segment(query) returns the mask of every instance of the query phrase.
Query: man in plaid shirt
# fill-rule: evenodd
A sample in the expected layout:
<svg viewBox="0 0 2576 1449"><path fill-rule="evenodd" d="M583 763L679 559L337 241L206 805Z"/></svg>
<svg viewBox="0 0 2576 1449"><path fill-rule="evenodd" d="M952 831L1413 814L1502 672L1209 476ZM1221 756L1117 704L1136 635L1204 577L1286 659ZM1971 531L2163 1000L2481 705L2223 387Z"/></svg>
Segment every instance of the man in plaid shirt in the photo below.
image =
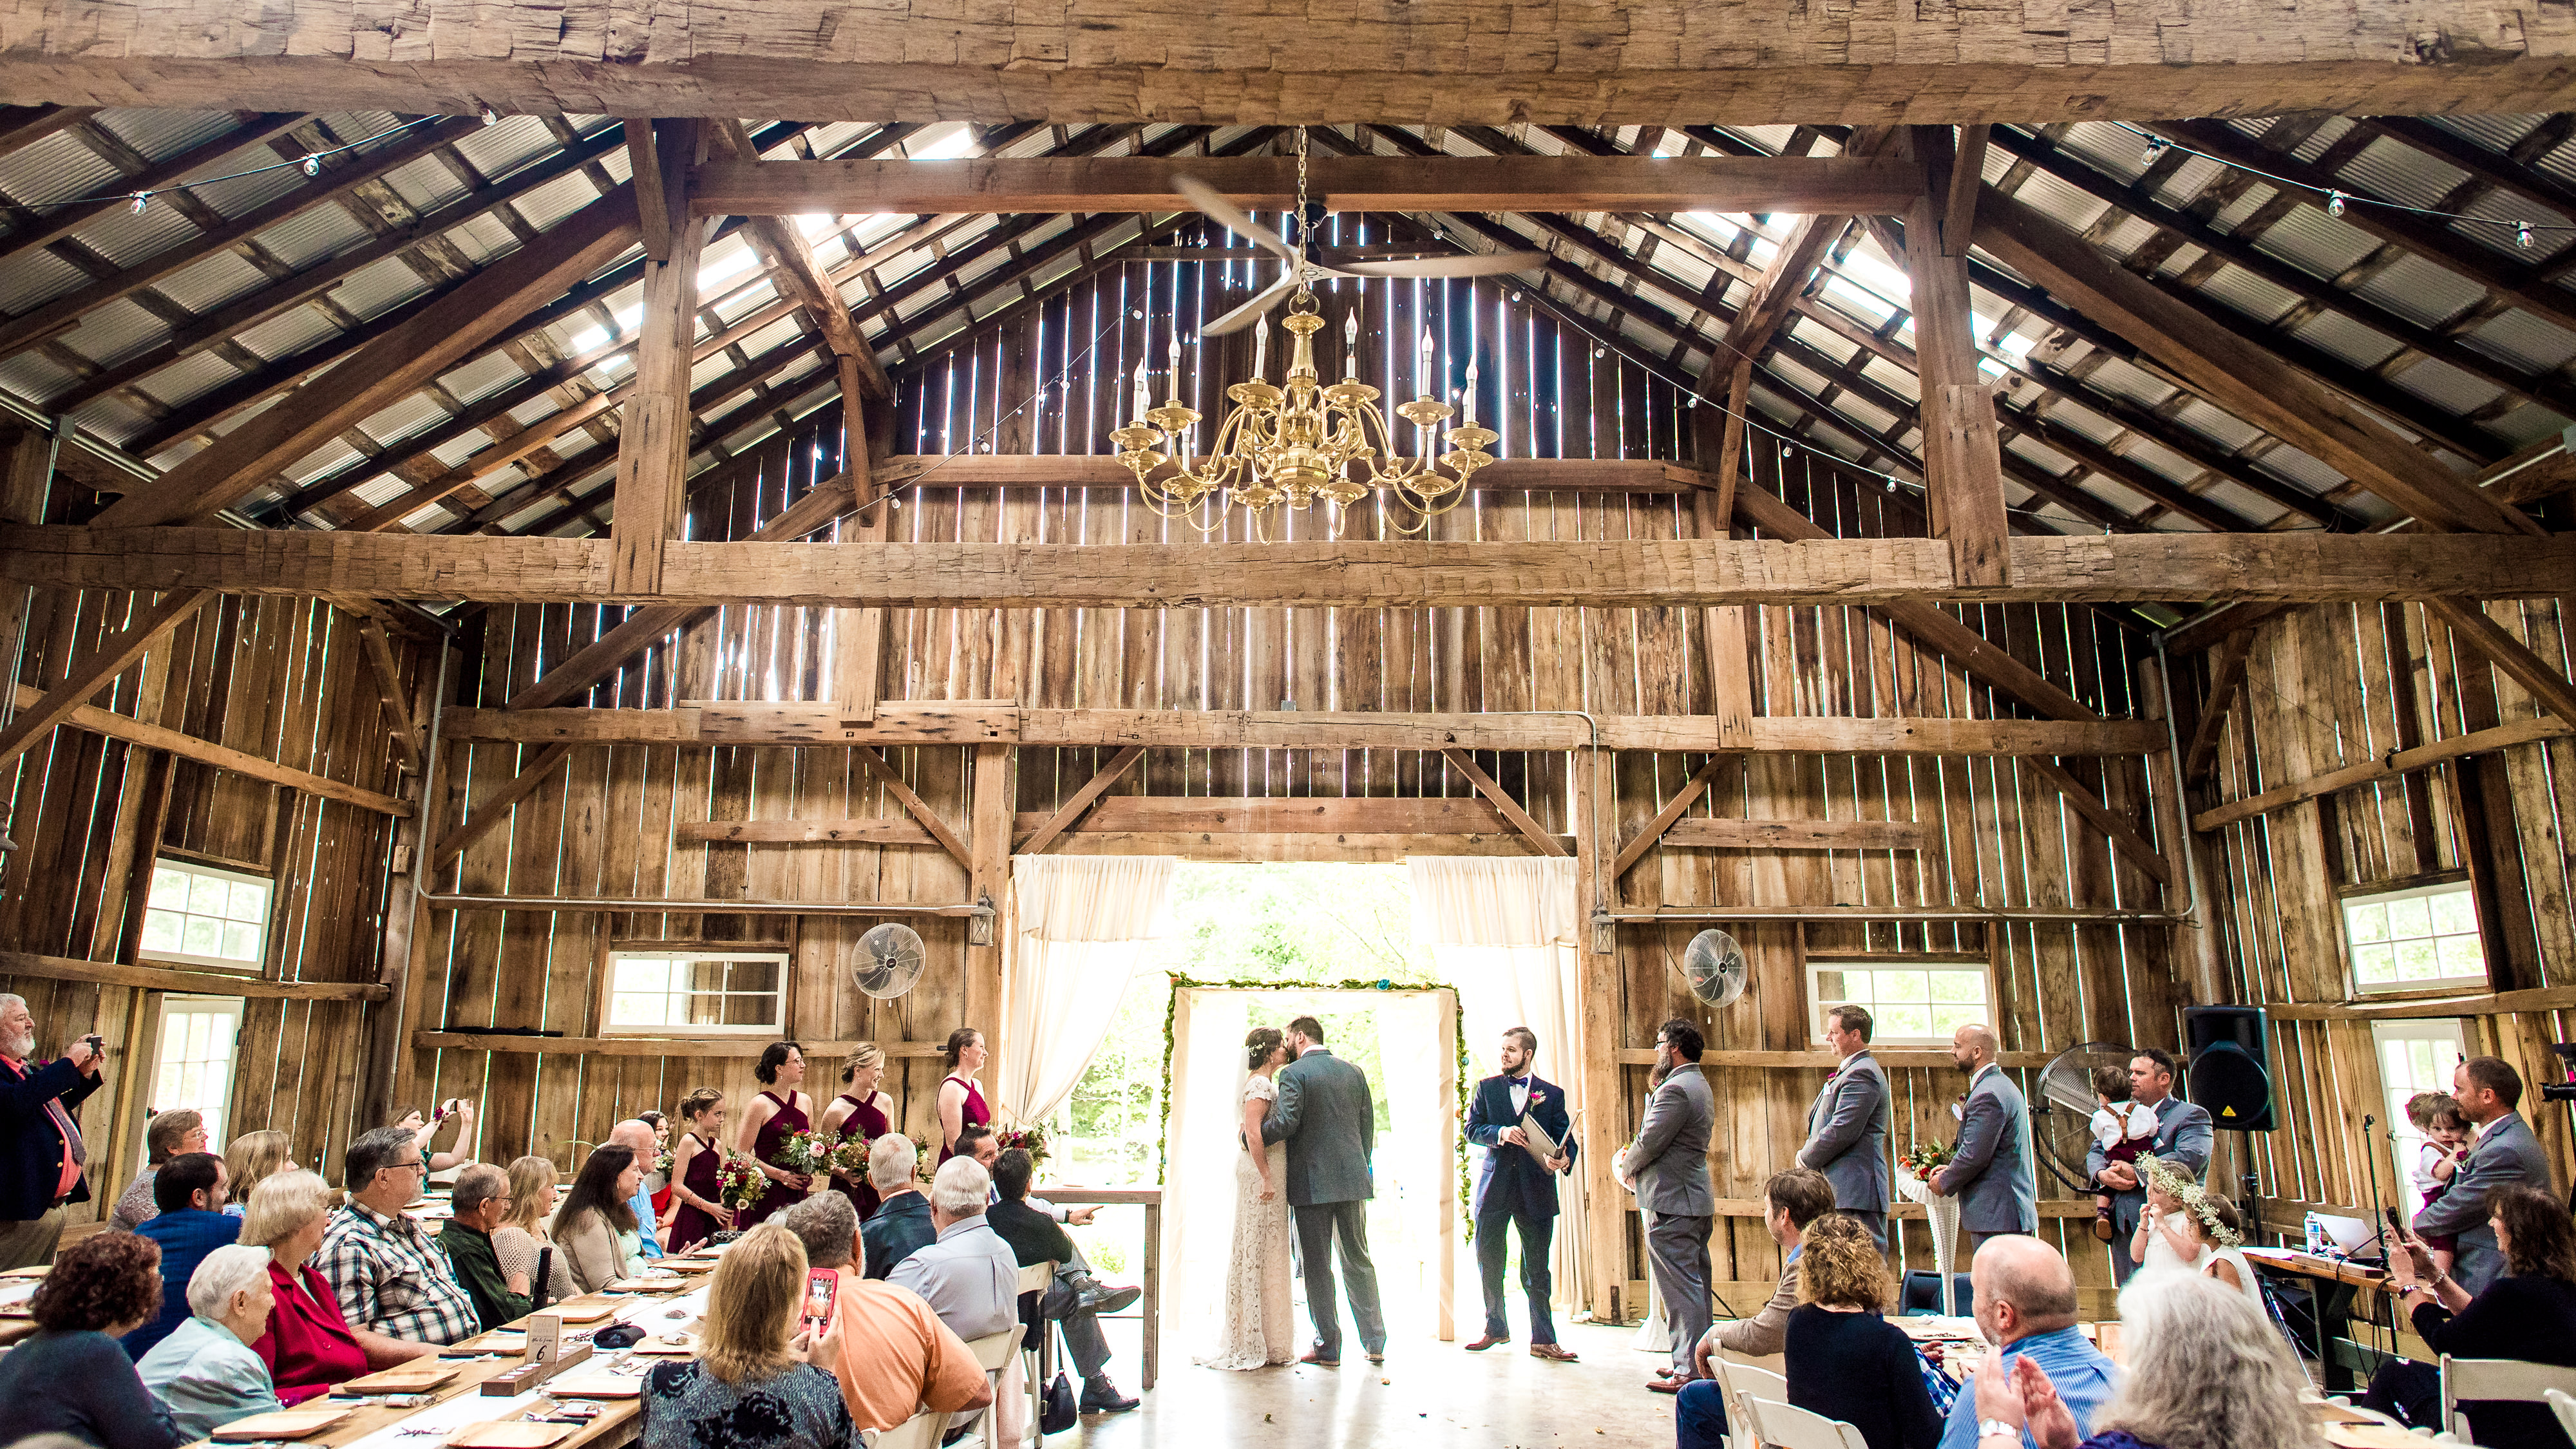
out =
<svg viewBox="0 0 2576 1449"><path fill-rule="evenodd" d="M480 1326L471 1297L457 1279L446 1252L423 1225L402 1211L418 1194L426 1171L416 1134L396 1127L362 1133L346 1150L343 1175L351 1199L332 1219L311 1264L332 1286L349 1326L416 1343L448 1345L478 1333Z"/></svg>

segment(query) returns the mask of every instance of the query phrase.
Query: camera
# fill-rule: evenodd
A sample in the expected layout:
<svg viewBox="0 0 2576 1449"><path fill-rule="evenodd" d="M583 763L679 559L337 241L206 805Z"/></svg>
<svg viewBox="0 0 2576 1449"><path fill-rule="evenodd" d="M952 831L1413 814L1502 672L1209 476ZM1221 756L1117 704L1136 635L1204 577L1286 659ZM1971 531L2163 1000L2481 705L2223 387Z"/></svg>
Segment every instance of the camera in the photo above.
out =
<svg viewBox="0 0 2576 1449"><path fill-rule="evenodd" d="M2541 1085L2541 1095L2544 1100L2576 1103L2576 1044L2561 1043L2553 1045L2551 1049L2558 1057L2570 1076L2571 1080Z"/></svg>

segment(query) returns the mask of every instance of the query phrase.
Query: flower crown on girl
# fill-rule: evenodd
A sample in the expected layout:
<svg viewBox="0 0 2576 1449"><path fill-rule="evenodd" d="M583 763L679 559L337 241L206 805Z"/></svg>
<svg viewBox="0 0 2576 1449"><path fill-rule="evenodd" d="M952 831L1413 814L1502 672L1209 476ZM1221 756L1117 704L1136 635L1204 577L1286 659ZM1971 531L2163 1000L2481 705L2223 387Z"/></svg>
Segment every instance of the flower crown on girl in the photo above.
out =
<svg viewBox="0 0 2576 1449"><path fill-rule="evenodd" d="M2203 1239L2223 1249L2241 1247L2243 1240L2240 1234L2228 1228L2218 1214L2205 1188L2187 1172L2152 1155L2137 1158L2136 1166L2143 1180L2178 1201L2197 1222Z"/></svg>

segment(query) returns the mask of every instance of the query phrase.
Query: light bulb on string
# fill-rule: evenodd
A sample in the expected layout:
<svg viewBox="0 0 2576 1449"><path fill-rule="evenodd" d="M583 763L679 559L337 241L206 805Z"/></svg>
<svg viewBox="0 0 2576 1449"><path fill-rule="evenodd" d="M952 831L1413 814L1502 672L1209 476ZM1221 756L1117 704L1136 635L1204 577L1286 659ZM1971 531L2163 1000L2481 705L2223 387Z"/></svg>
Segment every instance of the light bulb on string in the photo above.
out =
<svg viewBox="0 0 2576 1449"><path fill-rule="evenodd" d="M2338 190L2331 190L2329 194L2327 209L2329 215L2339 219L2345 214L2346 200L2344 193Z"/></svg>
<svg viewBox="0 0 2576 1449"><path fill-rule="evenodd" d="M2159 135L2149 135L2146 141L2146 159L2151 162L2159 159L2172 143L2166 138Z"/></svg>
<svg viewBox="0 0 2576 1449"><path fill-rule="evenodd" d="M2534 244L2534 234L2532 225L2527 221L2516 222L2516 237L2518 246L2524 249L2531 249Z"/></svg>
<svg viewBox="0 0 2576 1449"><path fill-rule="evenodd" d="M129 209L131 215L140 216L145 213L153 193L149 191L141 191L134 194Z"/></svg>
<svg viewBox="0 0 2576 1449"><path fill-rule="evenodd" d="M487 105L481 109L480 116L483 125L488 128L497 125L499 117L493 108Z"/></svg>
<svg viewBox="0 0 2576 1449"><path fill-rule="evenodd" d="M1898 481L1891 475L1885 478L1884 487L1887 494L1892 495L1896 494L1898 490Z"/></svg>
<svg viewBox="0 0 2576 1449"><path fill-rule="evenodd" d="M308 177L315 177L319 175L321 170L321 160L319 156L314 154L307 154L301 164L302 173Z"/></svg>

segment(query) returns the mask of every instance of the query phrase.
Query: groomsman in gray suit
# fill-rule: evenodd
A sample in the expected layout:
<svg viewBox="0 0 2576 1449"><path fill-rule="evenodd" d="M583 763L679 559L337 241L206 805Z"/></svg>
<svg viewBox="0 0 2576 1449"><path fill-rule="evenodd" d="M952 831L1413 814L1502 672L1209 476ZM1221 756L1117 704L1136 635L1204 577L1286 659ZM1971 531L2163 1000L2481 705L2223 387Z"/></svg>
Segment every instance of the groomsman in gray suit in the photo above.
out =
<svg viewBox="0 0 2576 1449"><path fill-rule="evenodd" d="M2038 1225L2036 1188L2026 1099L1998 1065L1999 1042L1993 1030L1982 1023L1958 1027L1953 1042L1954 1063L1971 1081L1960 1115L1961 1125L1953 1161L1934 1173L1929 1184L1934 1192L1960 1200L1960 1226L1970 1234L1972 1251L1998 1235L2034 1234Z"/></svg>
<svg viewBox="0 0 2576 1449"><path fill-rule="evenodd" d="M1715 1118L1713 1095L1698 1063L1705 1043L1695 1024L1675 1018L1660 1027L1656 1052L1667 1074L1649 1102L1636 1139L1622 1152L1617 1167L1623 1185L1634 1191L1648 1224L1647 1249L1650 1267L1665 1306L1673 1366L1648 1386L1670 1393L1695 1376L1693 1350L1711 1322L1709 1238L1716 1204L1705 1160Z"/></svg>
<svg viewBox="0 0 2576 1449"><path fill-rule="evenodd" d="M1835 1207L1864 1226L1883 1251L1887 1244L1887 1214L1892 1185L1887 1153L1890 1119L1887 1075L1866 1048L1874 1027L1868 1011L1854 1004L1833 1007L1827 1016L1826 1041L1842 1059L1811 1107L1808 1139L1795 1158L1795 1166L1820 1171L1833 1186Z"/></svg>
<svg viewBox="0 0 2576 1449"><path fill-rule="evenodd" d="M1338 1367L1343 1347L1332 1255L1338 1247L1343 1281L1364 1351L1371 1363L1382 1363L1387 1339L1376 1276L1366 1240L1366 1211L1373 1194L1373 1105L1365 1077L1358 1067L1334 1057L1324 1045L1324 1029L1314 1017L1300 1017L1289 1023L1284 1038L1295 1058L1277 1074L1278 1098L1261 1126L1264 1143L1287 1142L1286 1188L1297 1237L1316 1342L1300 1362Z"/></svg>
<svg viewBox="0 0 2576 1449"><path fill-rule="evenodd" d="M2204 1173L2211 1154L2214 1136L2212 1120L2207 1110L2172 1096L2176 1075L2176 1058L2159 1048L2139 1048L2130 1065L2129 1076L2134 1100L2155 1114L2157 1125L2149 1151L2161 1161L2182 1164L2195 1179ZM2144 1208L2146 1192L2133 1165L2108 1161L2106 1150L2097 1142L2088 1153L2086 1167L2096 1189L2109 1192L2113 1201L2113 1234L2110 1245L2115 1284L2125 1284L2135 1271L2129 1248Z"/></svg>
<svg viewBox="0 0 2576 1449"><path fill-rule="evenodd" d="M2451 1279L2473 1297L2500 1277L2505 1267L2490 1221L2486 1200L2496 1189L2520 1183L2557 1197L2549 1157L2517 1110L2525 1086L2514 1066L2498 1057L2482 1056L2465 1059L2454 1071L2454 1097L2478 1133L2445 1193L2415 1216L2414 1229L2420 1235L2457 1234L2458 1243Z"/></svg>

